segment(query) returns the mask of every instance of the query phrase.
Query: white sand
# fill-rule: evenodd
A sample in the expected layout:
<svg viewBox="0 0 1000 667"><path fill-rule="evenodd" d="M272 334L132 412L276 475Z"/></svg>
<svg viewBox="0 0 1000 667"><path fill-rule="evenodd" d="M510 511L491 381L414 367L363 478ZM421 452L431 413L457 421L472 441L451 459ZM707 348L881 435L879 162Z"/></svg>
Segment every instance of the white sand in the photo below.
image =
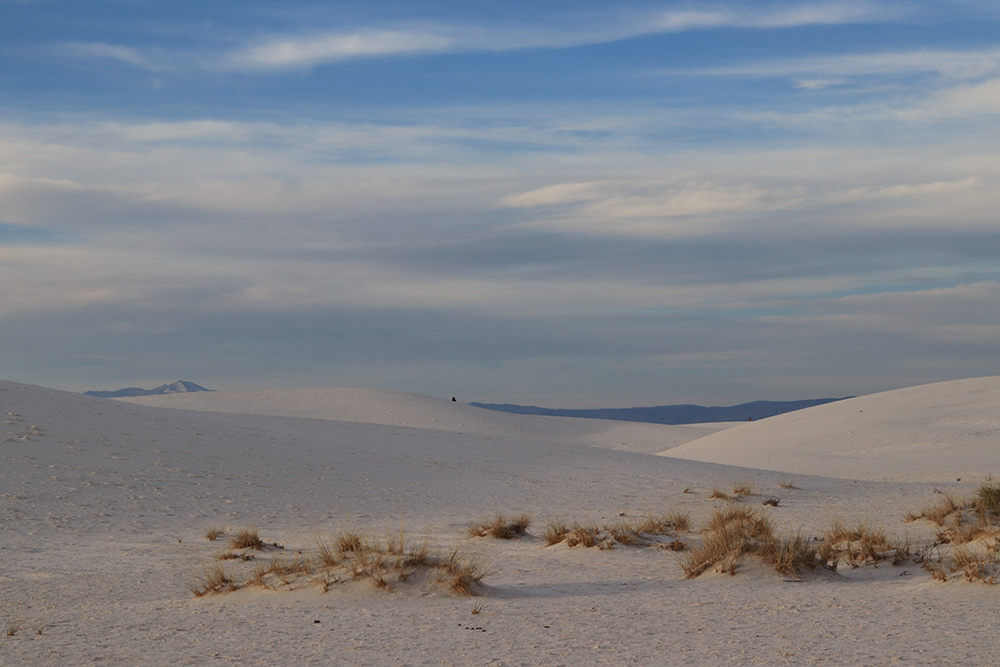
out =
<svg viewBox="0 0 1000 667"><path fill-rule="evenodd" d="M868 480L912 480L941 481L960 478L981 478L990 474L1000 477L1000 377L983 377L913 387L835 402L750 423L662 452L666 456L796 473Z"/></svg>
<svg viewBox="0 0 1000 667"><path fill-rule="evenodd" d="M943 430L936 435L938 456L911 457L897 449L862 457L849 432L857 421L825 422L824 444L801 463L836 458L840 468L788 468L777 450L742 461L777 472L645 454L678 446L684 455L724 437L761 432L770 423L845 404L834 404L729 429L686 444L706 429L508 415L408 394L346 389L182 394L134 401L187 408L170 410L0 381L0 412L13 412L0 427L0 631L16 618L25 621L13 637L0 636L0 664L77 665L89 664L558 665L993 664L999 652L997 588L960 581L936 582L914 564L811 574L794 583L747 562L735 577L717 575L684 581L674 553L654 548L543 548L536 538L507 541L464 538L468 523L497 511L534 513L531 534L540 535L548 518L611 520L669 508L689 511L697 524L720 503L707 498L710 489L747 481L757 486L756 502L770 494L782 499L769 513L778 525L818 535L832 513L871 520L919 541L930 537L929 526L902 523L903 515L941 497L934 490L966 494L977 484L954 481L953 468L980 457L975 473L989 473L1000 446L986 434L947 447ZM364 582L290 592L248 590L194 599L185 585L222 546L203 537L211 527L258 526L263 537L292 549L313 549L313 537L351 526L372 531L396 530L402 518L409 534L443 550L459 545L491 563L483 613L470 613L480 598L459 598L438 587L414 586L381 593ZM937 424L987 422L997 414L988 397L1000 380L976 380L985 399L974 409L966 383L947 383L886 394L894 410L938 411ZM883 423L883 439L898 431ZM735 443L718 451L740 454Z"/></svg>

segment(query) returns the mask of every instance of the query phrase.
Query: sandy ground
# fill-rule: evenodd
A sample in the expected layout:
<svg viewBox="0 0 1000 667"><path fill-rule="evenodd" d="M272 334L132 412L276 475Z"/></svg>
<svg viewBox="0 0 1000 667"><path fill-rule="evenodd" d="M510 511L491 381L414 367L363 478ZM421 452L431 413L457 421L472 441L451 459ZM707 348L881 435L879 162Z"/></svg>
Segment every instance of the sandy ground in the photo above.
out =
<svg viewBox="0 0 1000 667"><path fill-rule="evenodd" d="M546 519L610 521L671 509L690 513L696 526L726 502L709 498L712 489L751 483L756 493L740 502L766 510L778 526L817 536L833 516L867 520L919 543L934 532L926 522L904 523L904 516L950 493L970 493L986 473L1000 470L1000 442L990 434L963 440L963 456L944 446L916 466L906 453L840 457L835 471L822 461L857 448L858 422L822 415L837 403L792 414L840 431L807 456L818 469L797 460L800 436L788 434L788 467L774 451L745 458L742 442L773 442L791 414L740 426L679 427L507 415L413 394L337 389L176 395L127 403L0 381L0 527L0 631L21 623L12 637L0 632L0 664L77 665L89 664L560 665L907 664L992 665L1000 654L998 588L980 583L934 581L920 566L908 562L784 577L747 561L736 572L684 580L676 551L623 545L609 550L541 546ZM205 539L208 529L257 526L263 539L280 543L288 554L315 551L315 538L354 528L380 536L402 525L410 538L484 559L490 566L482 597L459 597L431 580L396 585L391 593L376 590L366 581L292 591L257 590L194 597L187 586L225 545ZM975 410L942 419L983 425L999 413L998 379L927 386L923 404L904 390L882 404L887 411L950 409L981 399ZM465 537L468 524L497 512L533 514L528 537L509 541ZM724 459L718 440L730 436L729 458L751 468L694 460L700 439L707 446L703 458ZM952 465L979 458L974 477L957 481ZM763 508L759 502L770 495L780 498L779 507ZM685 459L649 453L681 449ZM885 439L899 428L881 425ZM740 436L775 428L768 436Z"/></svg>

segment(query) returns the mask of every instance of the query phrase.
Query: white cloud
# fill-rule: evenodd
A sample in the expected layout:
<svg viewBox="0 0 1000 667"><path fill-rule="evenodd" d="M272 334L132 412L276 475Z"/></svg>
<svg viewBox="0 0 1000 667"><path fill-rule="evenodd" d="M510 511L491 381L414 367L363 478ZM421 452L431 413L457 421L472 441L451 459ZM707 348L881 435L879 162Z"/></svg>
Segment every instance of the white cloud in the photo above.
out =
<svg viewBox="0 0 1000 667"><path fill-rule="evenodd" d="M418 32L399 30L381 30L367 29L352 33L333 32L328 34L273 38L257 45L231 55L229 60L232 67L240 69L281 69L312 66L318 64L356 58L447 51L456 44L453 38L427 32Z"/></svg>
<svg viewBox="0 0 1000 667"><path fill-rule="evenodd" d="M194 68L251 71L265 71L299 69L351 59L432 53L502 51L532 48L563 48L612 42L638 36L718 28L771 29L801 26L877 22L897 18L907 13L899 6L857 1L803 3L776 11L749 11L738 6L704 10L609 13L588 24L512 24L490 27L472 25L422 24L323 30L313 27L300 33L259 36L243 47L227 54L210 54L203 52L148 53L134 48L104 43L72 43L63 45L63 50L78 56L112 59L153 71Z"/></svg>

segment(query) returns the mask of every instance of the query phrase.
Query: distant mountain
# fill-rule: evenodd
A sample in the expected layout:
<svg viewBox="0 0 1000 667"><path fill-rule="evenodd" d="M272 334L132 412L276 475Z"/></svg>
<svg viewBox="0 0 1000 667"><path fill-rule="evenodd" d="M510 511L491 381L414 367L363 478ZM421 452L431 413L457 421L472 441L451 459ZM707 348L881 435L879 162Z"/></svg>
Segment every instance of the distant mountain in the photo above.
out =
<svg viewBox="0 0 1000 667"><path fill-rule="evenodd" d="M470 403L470 405L487 409L517 414L587 418L642 422L674 425L702 423L757 420L784 413L842 400L844 398L824 398L795 401L758 401L726 407L709 407L694 405L676 405L612 409L550 409L533 406L524 406L509 404Z"/></svg>
<svg viewBox="0 0 1000 667"><path fill-rule="evenodd" d="M104 398L112 398L142 396L158 395L179 393L212 391L194 383L183 381L179 381L169 384L165 384L150 390L147 390L135 387L124 388L116 391L87 391L83 393L86 395Z"/></svg>

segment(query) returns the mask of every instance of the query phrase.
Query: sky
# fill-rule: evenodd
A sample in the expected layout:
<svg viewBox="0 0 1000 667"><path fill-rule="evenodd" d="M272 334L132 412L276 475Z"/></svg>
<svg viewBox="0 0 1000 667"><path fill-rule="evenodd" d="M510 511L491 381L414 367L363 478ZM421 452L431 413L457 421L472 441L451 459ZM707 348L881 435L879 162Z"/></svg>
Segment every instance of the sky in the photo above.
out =
<svg viewBox="0 0 1000 667"><path fill-rule="evenodd" d="M468 401L507 402L558 407L618 407L691 402L714 405L855 395L956 378L1000 373L1000 4L987 0L648 2L428 0L306 1L0 0L0 378L77 391L192 381L214 389L356 386L402 390Z"/></svg>

